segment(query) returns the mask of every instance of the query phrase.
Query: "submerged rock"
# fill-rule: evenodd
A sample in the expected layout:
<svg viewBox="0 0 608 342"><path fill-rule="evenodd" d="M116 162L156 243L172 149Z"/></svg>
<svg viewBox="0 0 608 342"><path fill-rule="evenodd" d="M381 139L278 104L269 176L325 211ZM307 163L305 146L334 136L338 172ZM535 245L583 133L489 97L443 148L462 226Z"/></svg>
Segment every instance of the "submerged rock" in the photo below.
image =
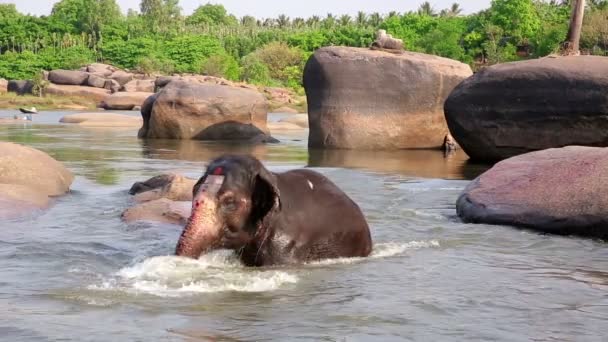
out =
<svg viewBox="0 0 608 342"><path fill-rule="evenodd" d="M177 224L185 224L190 214L193 188L198 179L191 179L178 174L163 174L151 178L142 182L136 182L128 192L134 196L135 201L139 203L126 210L122 213L121 218L127 222L142 221L147 221Z"/></svg>
<svg viewBox="0 0 608 342"><path fill-rule="evenodd" d="M469 184L457 201L457 213L465 222L508 225L526 227L543 232L564 235L580 235L608 239L608 149L589 147L573 146L527 153L501 161Z"/></svg>
<svg viewBox="0 0 608 342"><path fill-rule="evenodd" d="M85 113L69 114L62 117L59 122L71 124L76 124L80 126L95 127L130 127L135 128L140 127L142 123L142 119L139 117L121 114L107 113L99 112L101 113Z"/></svg>
<svg viewBox="0 0 608 342"><path fill-rule="evenodd" d="M154 200L137 204L133 207L126 209L121 215L121 219L128 223L139 221L146 221L172 224L185 225L191 212L191 201L174 201L164 198L160 199Z"/></svg>
<svg viewBox="0 0 608 342"><path fill-rule="evenodd" d="M495 161L531 151L571 145L594 146L608 146L608 77L608 58L596 56L574 56L570 57L545 58L494 65L479 72L456 87L445 102L445 114L452 136L472 159L484 161Z"/></svg>
<svg viewBox="0 0 608 342"><path fill-rule="evenodd" d="M197 181L197 179L192 179L176 174L165 174L156 176L143 182L138 182L134 184L129 192L134 195L136 201L141 202L164 198L176 201L191 201L193 197L193 188Z"/></svg>
<svg viewBox="0 0 608 342"><path fill-rule="evenodd" d="M448 131L443 112L444 101L456 85L473 73L469 66L454 60L413 52L392 53L359 48L339 47L326 47L317 50L307 62L304 72L304 84L308 101L308 112L310 123L309 146L317 148L370 149L440 148Z"/></svg>

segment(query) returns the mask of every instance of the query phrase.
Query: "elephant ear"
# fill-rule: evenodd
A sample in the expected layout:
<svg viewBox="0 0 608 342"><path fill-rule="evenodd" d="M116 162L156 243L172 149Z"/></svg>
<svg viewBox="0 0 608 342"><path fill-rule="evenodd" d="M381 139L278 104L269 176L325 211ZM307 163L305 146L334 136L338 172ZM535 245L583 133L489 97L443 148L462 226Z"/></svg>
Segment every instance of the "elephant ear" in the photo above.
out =
<svg viewBox="0 0 608 342"><path fill-rule="evenodd" d="M262 221L268 214L272 210L279 209L281 204L280 201L280 193L275 176L266 169L262 167L253 180L254 181L252 197L252 204L251 219L252 223L256 223Z"/></svg>

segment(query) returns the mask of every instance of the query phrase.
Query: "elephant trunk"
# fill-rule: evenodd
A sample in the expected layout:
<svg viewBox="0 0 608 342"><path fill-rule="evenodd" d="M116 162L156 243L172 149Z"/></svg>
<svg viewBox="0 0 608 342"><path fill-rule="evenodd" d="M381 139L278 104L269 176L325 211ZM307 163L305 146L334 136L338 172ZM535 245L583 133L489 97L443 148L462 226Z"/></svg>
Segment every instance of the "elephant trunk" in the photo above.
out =
<svg viewBox="0 0 608 342"><path fill-rule="evenodd" d="M192 212L177 244L175 254L178 256L183 256L197 259L203 253L213 248L220 240L220 234L223 226L217 211L218 201L214 198L213 193L207 192L204 188L193 198L192 205Z"/></svg>

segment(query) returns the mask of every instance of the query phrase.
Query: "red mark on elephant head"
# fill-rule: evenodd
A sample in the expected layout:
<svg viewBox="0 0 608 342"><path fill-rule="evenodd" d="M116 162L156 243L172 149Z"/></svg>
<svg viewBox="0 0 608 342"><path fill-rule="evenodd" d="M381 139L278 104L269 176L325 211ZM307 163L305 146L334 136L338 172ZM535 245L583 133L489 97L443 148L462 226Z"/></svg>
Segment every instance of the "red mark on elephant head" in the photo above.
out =
<svg viewBox="0 0 608 342"><path fill-rule="evenodd" d="M215 175L222 175L223 173L223 169L222 167L219 167L215 168L212 174Z"/></svg>

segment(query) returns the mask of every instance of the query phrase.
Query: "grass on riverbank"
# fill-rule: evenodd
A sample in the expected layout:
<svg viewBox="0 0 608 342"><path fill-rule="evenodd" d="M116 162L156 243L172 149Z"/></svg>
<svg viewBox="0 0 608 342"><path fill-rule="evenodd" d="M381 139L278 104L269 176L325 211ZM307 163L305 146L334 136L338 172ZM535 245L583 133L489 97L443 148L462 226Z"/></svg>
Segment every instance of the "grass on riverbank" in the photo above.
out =
<svg viewBox="0 0 608 342"><path fill-rule="evenodd" d="M82 110L91 109L95 109L97 104L96 101L81 97L75 97L57 96L49 95L41 97L30 95L25 95L21 96L14 93L0 93L0 109L17 109L21 107L35 107L39 110L66 109Z"/></svg>

